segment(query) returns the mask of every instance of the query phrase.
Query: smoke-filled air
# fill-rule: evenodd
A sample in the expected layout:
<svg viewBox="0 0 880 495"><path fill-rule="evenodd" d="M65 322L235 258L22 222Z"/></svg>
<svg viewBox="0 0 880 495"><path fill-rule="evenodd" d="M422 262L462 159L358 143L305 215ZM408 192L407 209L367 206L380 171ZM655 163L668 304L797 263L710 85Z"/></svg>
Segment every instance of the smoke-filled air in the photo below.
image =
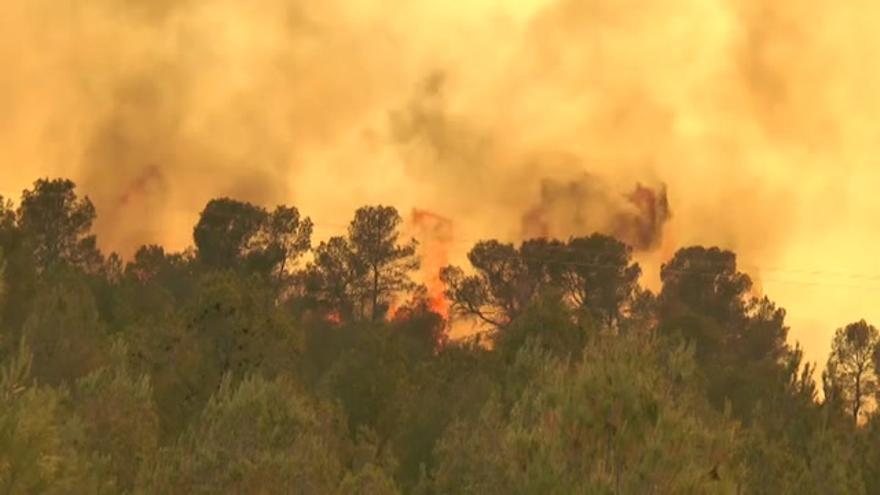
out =
<svg viewBox="0 0 880 495"><path fill-rule="evenodd" d="M873 189L880 173L872 146L880 119L880 68L869 62L880 55L873 22L880 10L873 2L816 3L701 0L665 0L648 4L604 1L435 2L299 1L212 2L121 0L70 2L13 0L0 6L0 112L0 189L13 198L37 176L66 176L76 180L102 213L98 226L100 245L128 254L147 241L184 247L199 209L211 197L227 194L262 203L292 202L324 224L341 224L354 207L372 201L392 201L402 210L425 208L454 220L458 240L494 236L512 240L548 229L561 236L596 228L618 229L612 216L640 214L619 197L640 184L669 194L669 223L640 226L664 235L656 240L624 228L636 241L666 254L694 242L734 248L764 288L788 308L795 335L814 359L825 353L830 330L853 314L880 317L874 307L880 263L866 246L879 240L870 227L880 202ZM531 226L522 220L541 205L548 206L543 223Z"/></svg>
<svg viewBox="0 0 880 495"><path fill-rule="evenodd" d="M704 262L712 269L736 259L733 271L751 280L738 288L750 315L776 312L759 301L785 308L784 339L817 385L841 343L834 337L854 321L880 322L880 231L874 227L880 216L880 63L880 3L861 0L843 2L732 0L466 0L214 0L3 0L0 5L0 194L7 201L8 219L29 240L28 199L72 191L95 206L93 231L104 263L111 257L139 282L154 276L137 271L156 244L172 266L261 265L278 283L272 297L297 297L320 285L329 294L321 321L346 326L348 321L387 319L390 326L417 312L404 294L418 293L457 343L514 325L522 308L502 297L491 267L507 244L524 266L549 256L568 267L607 266L607 258L557 260L574 252L615 251L615 238L637 264L635 296L621 307L667 307L670 281ZM364 226L391 225L389 299L343 300L342 274L373 265L375 294L383 281L369 256L357 264L339 253L357 253ZM471 476L433 458L423 470L395 451L409 478L391 475L404 492L453 493L460 489L437 480ZM95 267L57 245L37 249L21 240L35 254L34 273L67 256L83 266ZM205 247L220 237L237 235L249 252L246 263L228 252L209 256ZM280 231L301 259L297 266L269 262ZM571 277L548 268L547 281L558 275L565 301L587 306L597 295L571 292ZM177 438L185 429L160 403L161 438ZM623 328L619 314L592 313L596 325ZM436 450L437 455L469 441L461 428ZM646 326L668 324L664 310L644 309ZM383 446L384 422L370 416L349 426L368 424ZM25 269L7 269L8 300L16 299L15 281ZM245 215L224 231L211 222L232 213ZM247 392L223 381L228 402ZM10 240L5 255L10 268L20 261ZM838 389L828 384L817 388L815 402ZM857 392L856 424L868 424ZM480 349L503 349L507 341L491 340ZM676 485L669 493L690 493L694 485ZM180 302L189 288L168 289ZM9 327L29 328L24 314ZM0 487L6 475L0 453ZM508 288L520 298L523 286Z"/></svg>

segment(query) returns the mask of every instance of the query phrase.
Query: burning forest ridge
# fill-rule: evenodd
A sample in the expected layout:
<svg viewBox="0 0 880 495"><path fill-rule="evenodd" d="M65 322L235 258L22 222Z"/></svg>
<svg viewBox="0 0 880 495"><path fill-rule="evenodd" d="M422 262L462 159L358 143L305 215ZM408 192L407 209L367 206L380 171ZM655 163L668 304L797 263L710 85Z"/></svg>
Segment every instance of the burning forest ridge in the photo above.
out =
<svg viewBox="0 0 880 495"><path fill-rule="evenodd" d="M582 493L880 495L880 228L880 62L880 2L776 0L0 0L0 211L0 493L303 493L344 495Z"/></svg>
<svg viewBox="0 0 880 495"><path fill-rule="evenodd" d="M648 253L657 249L662 241L665 227L671 216L665 184L653 189L638 182L630 191L615 191L604 181L594 175L586 175L578 180L564 182L548 179L542 181L537 205L530 207L523 216L522 241L541 239L563 239L586 236L596 233L606 234L622 241L640 253ZM456 242L454 220L425 209L413 208L406 220L405 231L418 242L420 266L415 278L426 288L429 307L447 320L450 316L450 303L446 296L447 288L441 277L442 270L450 265L453 257L463 245ZM388 313L394 314L396 306Z"/></svg>
<svg viewBox="0 0 880 495"><path fill-rule="evenodd" d="M130 493L178 493L180 486L206 493L288 493L293 485L315 487L315 493L398 495L413 493L509 493L516 486L563 488L561 493L644 493L661 487L710 494L726 484L731 492L760 493L768 481L796 469L811 487L813 473L848 451L847 476L832 477L823 493L874 493L859 486L880 487L874 461L880 457L880 411L872 395L880 384L880 330L862 319L836 330L818 394L815 367L789 339L785 311L765 295L757 298L733 251L696 245L679 249L662 266L662 285L656 293L639 287L642 270L632 247L610 235L586 230L596 225L633 236L643 249L655 249L669 213L664 192L640 185L622 194L582 181L560 187L544 184L541 220L571 229L569 238L538 237L514 242L459 238L456 221L429 210L370 205L358 208L343 233L313 244L313 220L288 204L270 208L227 197L209 200L193 229L193 246L179 253L154 245L141 246L129 261L101 252L92 229L99 212L69 179L38 179L15 206L0 201L0 400L0 419L11 434L0 435L0 484L16 492L91 493L96 483ZM37 454L75 460L62 477L33 465ZM481 325L478 333L455 339L453 323L467 319ZM452 248L462 242L469 248L467 268L453 265Z"/></svg>
<svg viewBox="0 0 880 495"><path fill-rule="evenodd" d="M739 0L662 0L639 6L607 0L477 0L465 3L416 0L394 4L375 0L121 1L5 0L0 8L0 109L0 190L13 197L36 177L71 177L90 195L101 214L95 225L101 247L130 257L140 245L156 243L178 251L186 247L199 209L211 198L229 196L260 204L293 203L325 225L343 223L345 214L362 205L389 201L407 212L417 206L455 220L456 238L500 237L509 241L546 234L561 237L595 229L610 232L640 250L661 244L666 260L676 245L715 245L734 250L752 265L809 271L880 274L880 259L860 245L880 243L874 224L880 196L873 194L880 177L875 144L880 114L880 65L863 63L880 57L876 25L880 4L869 2L815 2ZM762 272L764 286L789 308L794 330L814 361L824 357L832 329L853 313L880 319L874 295L832 280L793 280L794 275ZM582 211L577 174L587 171L626 182L608 198L587 203L621 214L617 220L603 222ZM655 194L654 199L621 200L638 180ZM661 183L669 187L675 219L664 218ZM554 183L543 200L535 196L542 180ZM562 164L531 156L573 156Z"/></svg>

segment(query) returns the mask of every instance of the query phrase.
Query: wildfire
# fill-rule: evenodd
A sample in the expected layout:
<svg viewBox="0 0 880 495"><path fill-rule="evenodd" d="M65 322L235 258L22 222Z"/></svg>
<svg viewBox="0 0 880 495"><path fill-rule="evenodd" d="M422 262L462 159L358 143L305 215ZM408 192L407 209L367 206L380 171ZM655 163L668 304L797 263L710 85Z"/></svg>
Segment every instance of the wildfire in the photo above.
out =
<svg viewBox="0 0 880 495"><path fill-rule="evenodd" d="M326 321L335 325L338 325L342 323L342 319L341 315L337 310L326 315L325 318Z"/></svg>
<svg viewBox="0 0 880 495"><path fill-rule="evenodd" d="M414 235L420 243L421 266L419 276L427 291L428 304L431 310L439 314L444 318L448 318L450 305L445 295L446 288L440 277L441 270L449 264L449 255L454 239L454 226L452 220L432 212L421 209L413 209L410 218L410 224Z"/></svg>

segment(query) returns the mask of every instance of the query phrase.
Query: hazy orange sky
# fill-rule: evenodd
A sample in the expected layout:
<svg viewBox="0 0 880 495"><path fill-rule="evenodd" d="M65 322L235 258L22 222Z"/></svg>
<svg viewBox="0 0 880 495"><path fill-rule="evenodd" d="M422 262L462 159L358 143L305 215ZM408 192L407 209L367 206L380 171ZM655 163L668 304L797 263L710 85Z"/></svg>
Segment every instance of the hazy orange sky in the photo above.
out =
<svg viewBox="0 0 880 495"><path fill-rule="evenodd" d="M211 2L188 0L4 0L0 12L0 193L14 197L40 175L73 177L99 207L101 244L125 252L146 241L185 247L199 210L210 197L229 195L265 204L292 203L316 220L319 237L340 232L357 206L378 202L430 209L455 221L457 259L477 237L519 238L521 216L537 199L542 179L572 180L589 171L612 190L625 191L636 182L667 185L673 215L662 252L697 242L736 249L746 270L759 278L764 292L789 310L792 338L803 342L810 360L824 362L833 329L864 317L880 325L880 260L874 253L880 237L874 227L880 211L878 147L880 134L880 37L875 34L880 5L873 1L751 0L487 0L460 2L417 0L218 0ZM645 255L647 286L655 285L660 253Z"/></svg>

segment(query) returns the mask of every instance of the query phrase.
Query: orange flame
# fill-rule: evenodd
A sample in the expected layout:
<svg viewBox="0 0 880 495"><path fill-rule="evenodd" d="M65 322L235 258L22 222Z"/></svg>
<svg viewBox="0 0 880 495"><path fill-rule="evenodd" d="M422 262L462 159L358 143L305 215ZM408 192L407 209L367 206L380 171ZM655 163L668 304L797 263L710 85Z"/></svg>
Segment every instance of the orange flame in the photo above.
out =
<svg viewBox="0 0 880 495"><path fill-rule="evenodd" d="M449 255L454 239L453 233L454 229L452 220L432 212L421 209L413 209L410 218L410 224L416 237L420 243L421 266L420 273L421 280L427 289L428 304L430 309L448 320L450 305L445 295L446 287L440 277L441 270L449 264Z"/></svg>
<svg viewBox="0 0 880 495"><path fill-rule="evenodd" d="M325 320L330 323L336 325L338 325L342 323L342 319L341 314L337 311L333 311L325 316Z"/></svg>
<svg viewBox="0 0 880 495"><path fill-rule="evenodd" d="M387 320L394 320L398 318L400 314L400 312L403 307L398 297L394 296L396 297L390 302L386 315Z"/></svg>

